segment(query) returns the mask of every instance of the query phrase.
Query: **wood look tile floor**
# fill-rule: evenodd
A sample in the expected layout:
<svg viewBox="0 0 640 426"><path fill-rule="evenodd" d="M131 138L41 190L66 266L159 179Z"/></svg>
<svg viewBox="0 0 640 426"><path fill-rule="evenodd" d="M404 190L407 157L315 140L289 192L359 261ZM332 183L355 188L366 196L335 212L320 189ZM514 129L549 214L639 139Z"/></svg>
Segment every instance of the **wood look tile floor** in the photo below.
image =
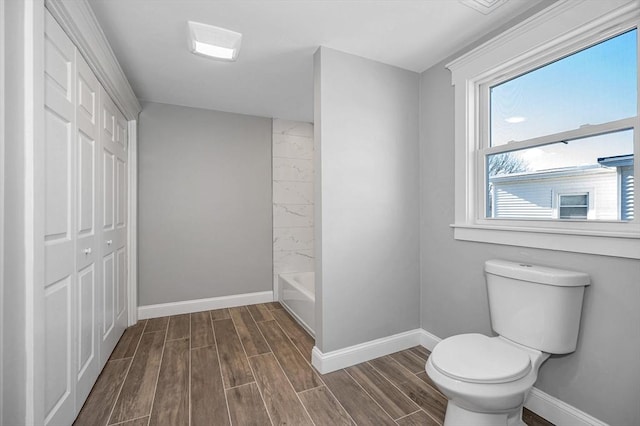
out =
<svg viewBox="0 0 640 426"><path fill-rule="evenodd" d="M121 425L128 426L271 425L442 425L447 400L434 386L423 369L430 352L420 346L412 348L321 376L310 364L313 340L278 303L262 304L144 320L126 330L112 354L74 424L93 426ZM553 426L549 422L525 409L524 420L530 426Z"/></svg>

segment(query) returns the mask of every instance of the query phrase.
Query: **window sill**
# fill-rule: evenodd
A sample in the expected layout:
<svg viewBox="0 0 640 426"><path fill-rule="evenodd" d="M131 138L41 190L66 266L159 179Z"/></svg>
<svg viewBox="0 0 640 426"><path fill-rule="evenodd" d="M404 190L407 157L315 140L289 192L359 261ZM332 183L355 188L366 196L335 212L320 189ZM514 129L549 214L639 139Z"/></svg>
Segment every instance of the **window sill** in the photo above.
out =
<svg viewBox="0 0 640 426"><path fill-rule="evenodd" d="M596 232L560 229L540 228L529 228L471 224L453 224L455 240L470 241L515 246L600 255L634 259L640 259L640 233L628 234L630 233Z"/></svg>

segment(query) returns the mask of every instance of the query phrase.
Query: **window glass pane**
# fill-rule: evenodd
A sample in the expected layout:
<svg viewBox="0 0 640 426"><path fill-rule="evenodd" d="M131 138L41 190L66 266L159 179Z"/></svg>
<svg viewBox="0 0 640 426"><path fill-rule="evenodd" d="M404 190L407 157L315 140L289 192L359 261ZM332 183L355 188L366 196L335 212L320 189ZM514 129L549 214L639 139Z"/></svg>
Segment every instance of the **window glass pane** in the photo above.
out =
<svg viewBox="0 0 640 426"><path fill-rule="evenodd" d="M582 195L565 195L561 196L560 201L560 206L588 206L588 194Z"/></svg>
<svg viewBox="0 0 640 426"><path fill-rule="evenodd" d="M586 219L587 217L588 207L562 207L560 213L560 219Z"/></svg>
<svg viewBox="0 0 640 426"><path fill-rule="evenodd" d="M487 156L487 202L486 217L521 219L525 218L554 219L577 215L578 210L567 210L573 213L557 212L561 206L571 207L586 206L589 200L588 195L593 198L593 208L587 216L585 208L581 207L581 215L589 220L633 220L633 206L627 201L633 199L634 184L628 170L633 169L633 130L626 130L609 134L584 138Z"/></svg>
<svg viewBox="0 0 640 426"><path fill-rule="evenodd" d="M599 124L637 115L637 30L633 30L608 40L491 88L490 93L490 145L495 146L575 129L586 124Z"/></svg>

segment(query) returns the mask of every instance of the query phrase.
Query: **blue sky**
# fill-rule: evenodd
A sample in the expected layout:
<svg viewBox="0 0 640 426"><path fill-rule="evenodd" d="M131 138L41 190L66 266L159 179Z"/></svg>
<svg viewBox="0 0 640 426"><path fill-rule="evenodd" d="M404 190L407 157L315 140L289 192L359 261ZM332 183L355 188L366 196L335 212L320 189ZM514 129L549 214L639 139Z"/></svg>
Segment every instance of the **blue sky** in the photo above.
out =
<svg viewBox="0 0 640 426"><path fill-rule="evenodd" d="M524 140L548 134L575 129L585 124L597 124L637 115L637 31L633 30L521 76L491 88L491 146L501 145L513 140ZM572 141L567 144L556 144L523 151L519 153L529 164L531 170L536 170L596 163L596 157L629 154L633 152L633 135L628 131L598 137Z"/></svg>

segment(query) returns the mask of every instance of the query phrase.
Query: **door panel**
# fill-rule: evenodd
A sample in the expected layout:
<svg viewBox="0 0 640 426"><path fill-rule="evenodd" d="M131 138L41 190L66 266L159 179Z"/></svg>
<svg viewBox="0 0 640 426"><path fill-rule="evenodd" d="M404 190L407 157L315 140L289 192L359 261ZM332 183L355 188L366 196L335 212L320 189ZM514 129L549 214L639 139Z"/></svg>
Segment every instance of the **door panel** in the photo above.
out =
<svg viewBox="0 0 640 426"><path fill-rule="evenodd" d="M45 334L44 339L45 377L44 382L45 424L70 424L75 417L75 383L73 371L76 361L76 353L74 349L76 290L75 252L76 248L73 228L75 221L75 163L76 159L75 144L75 110L74 106L75 92L75 47L48 13L45 19L45 101L44 110L45 126L44 155L45 183L43 192L45 209L44 238L45 257L44 286Z"/></svg>
<svg viewBox="0 0 640 426"><path fill-rule="evenodd" d="M80 235L89 235L95 233L94 224L95 213L94 208L95 201L94 197L95 189L95 140L80 130L78 135L79 161L79 171L78 175L79 197L78 203L79 205L79 226L78 230Z"/></svg>
<svg viewBox="0 0 640 426"><path fill-rule="evenodd" d="M103 322L102 332L103 340L106 336L108 337L114 329L115 319L115 313L114 304L116 287L115 278L116 273L115 268L114 255L113 252L105 256L103 262L103 305L102 309L103 313Z"/></svg>
<svg viewBox="0 0 640 426"><path fill-rule="evenodd" d="M61 424L70 423L75 417L73 396L74 390L71 371L73 362L72 337L72 277L68 276L63 279L48 286L45 290L45 414L45 424Z"/></svg>
<svg viewBox="0 0 640 426"><path fill-rule="evenodd" d="M100 253L101 247L98 243L102 233L97 225L100 199L97 195L99 184L99 117L98 113L99 83L87 64L78 53L76 59L76 112L77 134L77 220L77 260L76 267L78 271L78 298L77 349L79 358L76 364L76 409L79 410L88 395L100 372L99 337L98 339L100 316L96 308L100 304L98 287L100 283Z"/></svg>
<svg viewBox="0 0 640 426"><path fill-rule="evenodd" d="M45 233L47 240L59 239L69 240L70 211L71 205L70 181L71 141L72 136L71 131L72 116L63 117L48 108L45 111L45 130L46 134L45 155L45 208L47 212L45 220Z"/></svg>
<svg viewBox="0 0 640 426"><path fill-rule="evenodd" d="M78 277L78 342L78 377L83 378L91 368L93 363L97 360L95 349L95 295L95 271L93 265L91 265L85 269L79 272Z"/></svg>
<svg viewBox="0 0 640 426"><path fill-rule="evenodd" d="M115 197L114 192L115 187L114 183L115 173L115 155L105 148L103 148L103 213L104 211L103 230L108 231L114 229L114 212L115 208L114 201Z"/></svg>
<svg viewBox="0 0 640 426"><path fill-rule="evenodd" d="M117 222L116 226L123 229L126 225L127 199L127 193L126 189L127 185L126 162L125 164L126 159L118 158L117 161Z"/></svg>
<svg viewBox="0 0 640 426"><path fill-rule="evenodd" d="M117 257L116 255L117 263L117 318L120 319L120 318L127 307L127 277L126 254L126 248L122 246L117 252Z"/></svg>
<svg viewBox="0 0 640 426"><path fill-rule="evenodd" d="M102 360L105 361L127 326L128 319L127 274L126 249L127 241L127 187L128 183L127 154L126 150L127 144L126 120L110 99L101 88L101 116L104 122L101 128L102 160L103 216L102 226L103 238L102 250L104 273L104 304L105 318L101 346Z"/></svg>

